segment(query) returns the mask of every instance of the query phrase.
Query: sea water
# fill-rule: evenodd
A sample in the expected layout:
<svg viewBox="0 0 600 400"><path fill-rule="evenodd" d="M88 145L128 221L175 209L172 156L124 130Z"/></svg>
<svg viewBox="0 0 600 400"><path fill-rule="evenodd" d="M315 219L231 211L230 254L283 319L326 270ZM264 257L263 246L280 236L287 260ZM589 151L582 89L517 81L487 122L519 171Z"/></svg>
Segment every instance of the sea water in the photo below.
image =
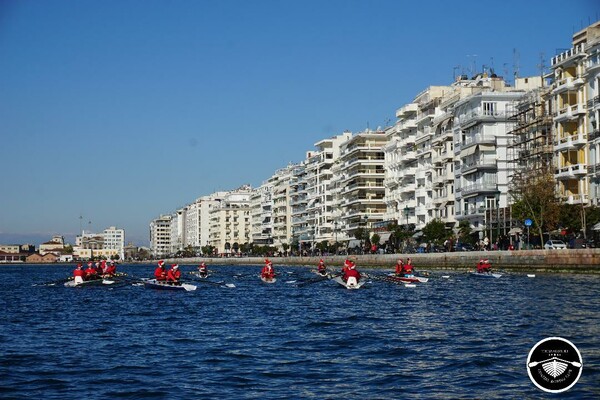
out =
<svg viewBox="0 0 600 400"><path fill-rule="evenodd" d="M600 277L584 275L543 275L507 274L498 279L484 279L457 272L431 272L429 282L410 287L374 280L359 290L347 290L330 279L298 287L299 283L315 277L308 268L277 266L278 280L274 285L260 282L258 266L212 266L211 281L235 284L234 288L197 282L197 291L162 291L131 285L67 288L61 284L49 286L39 284L69 276L74 266L0 266L0 291L4 304L0 312L0 398L22 399L172 399L353 398L358 399L555 398L535 387L528 377L526 363L529 351L541 339L559 335L577 346L583 359L583 372L578 383L559 398L600 399ZM152 277L154 265L120 265L118 270L134 277ZM193 270L194 266L181 266L185 276ZM363 270L374 275L384 272Z"/></svg>

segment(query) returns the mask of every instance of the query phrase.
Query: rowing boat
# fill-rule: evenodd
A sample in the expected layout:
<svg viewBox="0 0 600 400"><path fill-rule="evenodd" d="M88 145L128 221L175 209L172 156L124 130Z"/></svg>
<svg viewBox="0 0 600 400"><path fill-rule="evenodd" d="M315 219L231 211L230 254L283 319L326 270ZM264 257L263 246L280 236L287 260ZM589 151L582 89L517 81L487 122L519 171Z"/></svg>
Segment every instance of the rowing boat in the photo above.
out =
<svg viewBox="0 0 600 400"><path fill-rule="evenodd" d="M429 278L412 275L397 276L394 274L389 274L388 277L391 281L395 281L405 283L427 283Z"/></svg>
<svg viewBox="0 0 600 400"><path fill-rule="evenodd" d="M261 276L261 280L265 283L271 284L276 282L278 280L275 277L271 278L269 278Z"/></svg>
<svg viewBox="0 0 600 400"><path fill-rule="evenodd" d="M144 280L144 285L146 288L150 288L164 290L177 290L194 291L197 287L194 285L183 283L168 282L164 281L159 281L155 279Z"/></svg>
<svg viewBox="0 0 600 400"><path fill-rule="evenodd" d="M81 281L71 280L69 281L64 283L65 288L66 287L78 287L87 286L106 285L110 285L115 283L115 281L114 280L102 279L92 279L94 280Z"/></svg>
<svg viewBox="0 0 600 400"><path fill-rule="evenodd" d="M484 272L482 273L478 272L470 272L471 275L474 276L486 278L499 278L503 275L498 273Z"/></svg>
<svg viewBox="0 0 600 400"><path fill-rule="evenodd" d="M347 281L344 281L341 276L336 276L338 277L333 278L334 281L348 289L357 289L361 288L364 284L366 280L357 281L355 277L349 277Z"/></svg>
<svg viewBox="0 0 600 400"><path fill-rule="evenodd" d="M193 275L201 279L205 279L209 277L211 275L208 273L204 273L197 271L193 271L188 273L191 275Z"/></svg>

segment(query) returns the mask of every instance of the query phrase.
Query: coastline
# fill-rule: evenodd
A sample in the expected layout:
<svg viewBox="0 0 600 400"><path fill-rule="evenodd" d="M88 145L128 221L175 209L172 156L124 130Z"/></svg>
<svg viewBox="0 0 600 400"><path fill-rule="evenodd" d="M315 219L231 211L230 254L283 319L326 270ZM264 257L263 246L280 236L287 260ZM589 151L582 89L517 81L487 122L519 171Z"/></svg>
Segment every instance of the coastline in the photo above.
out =
<svg viewBox="0 0 600 400"><path fill-rule="evenodd" d="M564 250L532 250L510 251L486 251L410 254L389 254L343 255L288 257L273 256L268 258L272 260L275 266L298 266L315 267L321 258L329 268L341 267L345 259L349 258L355 261L359 267L378 268L393 268L398 258L404 259L411 258L416 269L450 270L462 271L474 269L480 259L485 258L490 261L492 268L516 272L580 273L593 274L600 274L600 249L566 249ZM265 257L194 257L190 258L164 259L167 264L176 263L183 265L192 265L204 262L209 266L230 265L236 265L259 266L264 264ZM154 264L158 260L149 260L141 262L123 262L119 264ZM51 265L53 264L2 263L1 265Z"/></svg>
<svg viewBox="0 0 600 400"><path fill-rule="evenodd" d="M461 271L474 269L478 261L483 258L489 260L493 268L518 272L585 273L600 274L600 249L569 249L565 250L492 251L457 252L441 253L409 254L385 254L320 256L310 257L269 257L273 262L275 266L280 265L306 266L315 267L322 258L327 266L337 268L342 266L345 259L349 258L355 261L359 267L380 268L393 268L398 258L404 259L411 258L414 266L418 269L451 270ZM264 265L264 257L249 257L243 258L231 257L229 258L195 258L171 260L183 264L206 262L209 265Z"/></svg>

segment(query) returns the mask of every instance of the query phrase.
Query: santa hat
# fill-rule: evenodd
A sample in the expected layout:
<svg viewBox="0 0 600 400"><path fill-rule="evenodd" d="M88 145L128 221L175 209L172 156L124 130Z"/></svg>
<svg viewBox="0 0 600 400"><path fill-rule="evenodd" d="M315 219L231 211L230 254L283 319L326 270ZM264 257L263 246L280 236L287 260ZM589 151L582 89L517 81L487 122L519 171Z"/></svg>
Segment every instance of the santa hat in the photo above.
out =
<svg viewBox="0 0 600 400"><path fill-rule="evenodd" d="M93 264L90 260L87 264L88 266L92 266Z"/></svg>
<svg viewBox="0 0 600 400"><path fill-rule="evenodd" d="M178 264L173 264L170 266L174 269L178 268Z"/></svg>
<svg viewBox="0 0 600 400"><path fill-rule="evenodd" d="M164 265L164 261L163 260L159 260L158 263L159 266L163 266Z"/></svg>
<svg viewBox="0 0 600 400"><path fill-rule="evenodd" d="M344 263L344 266L349 267L351 267L353 263L350 260L346 259Z"/></svg>

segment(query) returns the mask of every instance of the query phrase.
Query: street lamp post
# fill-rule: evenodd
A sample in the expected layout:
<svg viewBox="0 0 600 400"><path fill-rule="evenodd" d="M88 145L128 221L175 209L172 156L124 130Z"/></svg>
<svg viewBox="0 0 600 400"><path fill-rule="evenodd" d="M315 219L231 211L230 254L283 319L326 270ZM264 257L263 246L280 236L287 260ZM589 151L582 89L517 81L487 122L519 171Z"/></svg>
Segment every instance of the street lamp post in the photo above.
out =
<svg viewBox="0 0 600 400"><path fill-rule="evenodd" d="M406 226L408 232L409 218L409 208L410 207L406 206L405 205L404 212L406 219Z"/></svg>

